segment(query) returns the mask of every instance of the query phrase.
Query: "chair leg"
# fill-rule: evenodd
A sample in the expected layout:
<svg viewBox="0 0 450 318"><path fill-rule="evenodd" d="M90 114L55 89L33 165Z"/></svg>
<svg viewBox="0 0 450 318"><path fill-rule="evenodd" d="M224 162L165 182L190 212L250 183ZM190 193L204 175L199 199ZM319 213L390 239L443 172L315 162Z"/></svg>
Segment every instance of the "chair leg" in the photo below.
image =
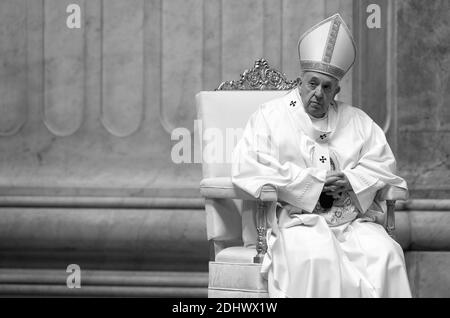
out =
<svg viewBox="0 0 450 318"><path fill-rule="evenodd" d="M256 247L257 255L254 257L253 262L259 264L263 262L264 257L267 250L267 243L266 239L267 227L266 213L267 203L262 201L258 201L257 204L257 225L256 223L257 229L257 238Z"/></svg>
<svg viewBox="0 0 450 318"><path fill-rule="evenodd" d="M386 201L387 205L387 211L386 226L386 230L389 235L394 239L395 239L395 233L394 235L395 227L395 200L388 200Z"/></svg>

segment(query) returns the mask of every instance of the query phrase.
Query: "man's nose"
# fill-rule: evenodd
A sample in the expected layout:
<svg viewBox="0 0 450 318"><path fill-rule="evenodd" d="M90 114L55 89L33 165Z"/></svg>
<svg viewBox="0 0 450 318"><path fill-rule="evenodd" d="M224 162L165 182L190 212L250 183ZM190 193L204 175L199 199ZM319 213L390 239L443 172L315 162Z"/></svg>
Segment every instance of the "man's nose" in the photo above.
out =
<svg viewBox="0 0 450 318"><path fill-rule="evenodd" d="M323 96L323 91L321 86L319 84L315 90L315 93L314 93L317 98L322 98Z"/></svg>

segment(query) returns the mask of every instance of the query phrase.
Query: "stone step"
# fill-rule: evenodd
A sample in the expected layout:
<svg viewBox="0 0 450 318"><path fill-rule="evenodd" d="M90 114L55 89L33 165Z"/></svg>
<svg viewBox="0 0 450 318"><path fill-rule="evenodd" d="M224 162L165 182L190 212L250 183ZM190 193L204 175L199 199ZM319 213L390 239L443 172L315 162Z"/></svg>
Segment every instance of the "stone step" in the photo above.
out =
<svg viewBox="0 0 450 318"><path fill-rule="evenodd" d="M75 282L69 277L72 273L59 269L0 269L0 296L38 296L77 297L178 297L207 297L208 273L204 272L172 272L150 271L114 271L92 270L81 270L79 288L69 288L67 282Z"/></svg>

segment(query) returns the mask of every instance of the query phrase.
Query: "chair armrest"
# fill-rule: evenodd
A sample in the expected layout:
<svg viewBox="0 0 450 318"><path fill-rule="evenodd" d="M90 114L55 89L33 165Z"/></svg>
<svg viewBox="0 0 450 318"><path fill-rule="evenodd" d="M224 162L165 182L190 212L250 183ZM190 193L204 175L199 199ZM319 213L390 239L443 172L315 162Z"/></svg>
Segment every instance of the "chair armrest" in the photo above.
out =
<svg viewBox="0 0 450 318"><path fill-rule="evenodd" d="M238 199L254 201L258 200L267 201L277 201L277 194L275 188L269 185L263 186L261 193L260 198L257 198L247 193L234 185L229 177L220 177L216 178L211 178L203 179L200 184L200 192L203 197L211 199Z"/></svg>
<svg viewBox="0 0 450 318"><path fill-rule="evenodd" d="M382 201L395 201L399 200L406 201L408 198L408 191L404 189L397 187L391 186L387 186L380 190L378 194L378 198Z"/></svg>

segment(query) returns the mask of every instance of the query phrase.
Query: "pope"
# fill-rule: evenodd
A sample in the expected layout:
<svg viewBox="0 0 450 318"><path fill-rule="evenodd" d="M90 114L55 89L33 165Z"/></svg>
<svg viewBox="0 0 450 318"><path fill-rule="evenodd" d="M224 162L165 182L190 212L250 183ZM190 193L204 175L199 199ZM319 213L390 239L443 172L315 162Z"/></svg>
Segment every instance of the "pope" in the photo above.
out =
<svg viewBox="0 0 450 318"><path fill-rule="evenodd" d="M388 235L383 227L376 222L377 217L386 212L386 203L378 200L376 193L387 185L407 193L407 183L395 174L396 162L382 130L367 114L360 109L335 100L340 88L340 81L353 65L356 57L356 48L352 35L340 15L336 14L315 25L300 38L298 46L301 72L301 83L286 95L262 105L251 117L239 142L233 152L232 182L257 198L264 185L272 185L277 191L279 200L270 211L268 217L270 225L267 235L268 250L263 262L262 273L268 280L269 293L270 297L411 297L402 248Z"/></svg>

